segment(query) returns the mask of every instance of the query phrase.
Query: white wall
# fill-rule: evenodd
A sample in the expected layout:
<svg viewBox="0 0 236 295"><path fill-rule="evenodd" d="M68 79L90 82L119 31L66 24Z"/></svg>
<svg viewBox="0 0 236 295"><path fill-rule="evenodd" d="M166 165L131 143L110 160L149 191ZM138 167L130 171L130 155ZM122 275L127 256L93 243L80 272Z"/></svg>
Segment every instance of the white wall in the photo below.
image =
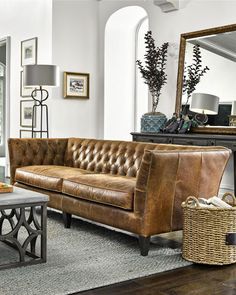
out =
<svg viewBox="0 0 236 295"><path fill-rule="evenodd" d="M51 46L52 24L52 0L0 0L0 39L10 35L11 39L11 56L10 79L10 137L19 137L20 121L20 98L20 71L22 70L21 65L21 41L29 38L38 37L38 63L51 63Z"/></svg>
<svg viewBox="0 0 236 295"><path fill-rule="evenodd" d="M136 30L139 23L147 14L145 10L137 6L134 6L121 9L112 15L109 19L106 25L105 36L105 68L104 81L105 85L104 106L104 138L111 139L131 140L130 130L134 130L135 122L135 111L136 99L135 94L136 72L136 66L135 62L136 58Z"/></svg>
<svg viewBox="0 0 236 295"><path fill-rule="evenodd" d="M99 2L99 65L98 63L99 69L99 73L98 71L99 79L99 83L98 96L103 99L104 95L104 63L105 41L105 28L108 20L113 13L124 7L131 6L137 6L135 5L142 7L146 10L146 3L143 2L145 1L135 1L137 0L132 1L128 0L122 1L109 1L103 0ZM99 123L99 133L100 137L104 137L104 105L100 105L100 107L99 111L101 115ZM130 132L133 131L132 129Z"/></svg>
<svg viewBox="0 0 236 295"><path fill-rule="evenodd" d="M135 116L136 114L135 122L134 131L139 132L141 131L141 119L142 115L148 112L149 94L148 86L144 82L144 80L139 70L136 65L136 91L135 95L136 97ZM143 61L141 62L145 62L144 57L146 51L144 39L146 33L149 29L149 21L147 17L145 20L144 20L140 23L140 27L137 32L137 50L136 55L137 53L137 59Z"/></svg>
<svg viewBox="0 0 236 295"><path fill-rule="evenodd" d="M57 89L53 90L53 102L51 106L51 119L52 123L51 130L52 137L98 137L98 132L99 128L98 121L101 115L99 112L99 106L103 104L103 98L98 96L98 77L97 73L98 53L98 2L91 0L74 1L72 0L53 0L53 21L52 25L53 35L52 39L53 57L53 63L60 67L61 75L61 86ZM63 82L62 75L64 71L71 72L90 73L90 99L63 99Z"/></svg>

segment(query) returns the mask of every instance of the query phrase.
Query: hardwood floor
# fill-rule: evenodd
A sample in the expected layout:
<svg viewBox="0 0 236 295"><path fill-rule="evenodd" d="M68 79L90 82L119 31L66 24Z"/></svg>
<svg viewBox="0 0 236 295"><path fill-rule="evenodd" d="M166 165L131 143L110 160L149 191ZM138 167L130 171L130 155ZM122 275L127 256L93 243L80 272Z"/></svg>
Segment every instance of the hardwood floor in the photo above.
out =
<svg viewBox="0 0 236 295"><path fill-rule="evenodd" d="M86 295L116 295L120 294L129 295L236 295L236 265L224 266L215 266L193 265L190 266L150 276L103 287L73 294Z"/></svg>

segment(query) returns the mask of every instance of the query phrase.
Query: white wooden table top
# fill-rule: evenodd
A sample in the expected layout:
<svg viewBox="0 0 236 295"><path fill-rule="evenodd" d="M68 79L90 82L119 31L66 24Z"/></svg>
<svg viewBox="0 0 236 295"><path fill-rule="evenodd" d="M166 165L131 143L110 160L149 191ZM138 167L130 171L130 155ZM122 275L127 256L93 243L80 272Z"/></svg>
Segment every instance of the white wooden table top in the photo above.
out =
<svg viewBox="0 0 236 295"><path fill-rule="evenodd" d="M12 205L18 205L35 203L40 202L46 202L50 199L49 198L47 195L43 194L37 192L24 189L13 186L13 192L11 193L0 193L0 208L1 206Z"/></svg>

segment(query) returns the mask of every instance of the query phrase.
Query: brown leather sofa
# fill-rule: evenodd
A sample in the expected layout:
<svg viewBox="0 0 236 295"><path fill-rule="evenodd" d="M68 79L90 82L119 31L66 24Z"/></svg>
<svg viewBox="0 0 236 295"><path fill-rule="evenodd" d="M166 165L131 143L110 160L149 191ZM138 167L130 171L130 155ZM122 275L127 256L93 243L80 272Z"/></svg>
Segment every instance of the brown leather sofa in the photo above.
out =
<svg viewBox="0 0 236 295"><path fill-rule="evenodd" d="M147 255L151 236L156 234L178 230L182 228L182 218L181 203L190 195L205 197L209 197L218 193L220 182L231 151L222 147L200 147L118 141L74 138L67 139L9 139L9 149L11 176L11 182L20 187L48 194L50 198L49 206L62 211L66 227L70 227L72 214L133 233L139 235L139 242L142 255Z"/></svg>

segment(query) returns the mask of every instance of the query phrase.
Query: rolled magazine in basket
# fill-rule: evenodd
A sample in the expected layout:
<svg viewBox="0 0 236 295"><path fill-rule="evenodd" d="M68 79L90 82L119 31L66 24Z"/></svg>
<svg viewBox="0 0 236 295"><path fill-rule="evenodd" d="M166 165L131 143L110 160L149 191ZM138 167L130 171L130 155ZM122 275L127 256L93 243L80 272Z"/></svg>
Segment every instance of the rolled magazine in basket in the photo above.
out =
<svg viewBox="0 0 236 295"><path fill-rule="evenodd" d="M211 197L213 198L208 199L208 204L212 204L217 207L219 208L223 208L228 209L226 208L231 208L233 207L218 197L216 196Z"/></svg>
<svg viewBox="0 0 236 295"><path fill-rule="evenodd" d="M208 199L202 198L200 198L198 199L198 203L199 207L204 208L222 208L226 209L228 208L232 208L232 206L227 203L219 197L218 196L214 196Z"/></svg>

